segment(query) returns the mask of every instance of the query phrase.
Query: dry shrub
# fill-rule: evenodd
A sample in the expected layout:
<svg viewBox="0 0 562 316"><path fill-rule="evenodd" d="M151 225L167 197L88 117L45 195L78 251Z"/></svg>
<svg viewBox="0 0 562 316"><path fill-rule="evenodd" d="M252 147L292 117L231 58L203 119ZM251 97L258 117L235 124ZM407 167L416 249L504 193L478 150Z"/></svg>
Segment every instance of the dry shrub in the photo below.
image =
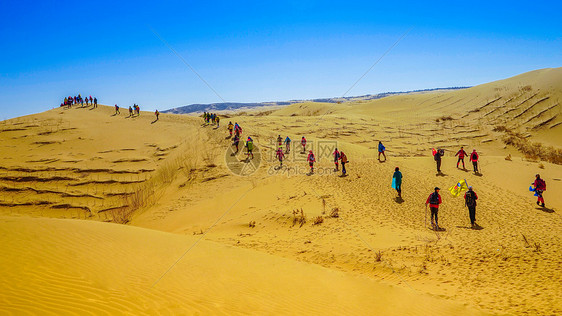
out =
<svg viewBox="0 0 562 316"><path fill-rule="evenodd" d="M520 87L520 91L523 92L527 92L532 90L532 86L530 85L525 85L527 86Z"/></svg>
<svg viewBox="0 0 562 316"><path fill-rule="evenodd" d="M340 211L338 207L336 207L332 209L329 215L330 217L334 218L338 218L339 216L339 211Z"/></svg>
<svg viewBox="0 0 562 316"><path fill-rule="evenodd" d="M545 167L543 163L539 163L538 168L543 169L545 169Z"/></svg>
<svg viewBox="0 0 562 316"><path fill-rule="evenodd" d="M298 227L302 227L306 222L306 216L301 207L300 212L297 208L297 210L293 210L292 215L293 213L293 226L297 224L301 225Z"/></svg>
<svg viewBox="0 0 562 316"><path fill-rule="evenodd" d="M528 140L520 134L515 133L511 133L506 135L503 140L505 144L513 146L523 153L526 158L533 161L542 160L553 163L558 164L562 164L562 149L556 148L552 146L545 146L541 143L534 143Z"/></svg>
<svg viewBox="0 0 562 316"><path fill-rule="evenodd" d="M381 262L382 260L382 252L380 251L376 252L375 253L375 262Z"/></svg>
<svg viewBox="0 0 562 316"><path fill-rule="evenodd" d="M512 160L511 154L508 154L505 158L505 160L510 161Z"/></svg>
<svg viewBox="0 0 562 316"><path fill-rule="evenodd" d="M251 221L250 220L249 225L250 228L254 228L256 226L256 222L255 221Z"/></svg>
<svg viewBox="0 0 562 316"><path fill-rule="evenodd" d="M318 216L314 218L313 221L313 225L318 225L324 222L324 218L322 216Z"/></svg>

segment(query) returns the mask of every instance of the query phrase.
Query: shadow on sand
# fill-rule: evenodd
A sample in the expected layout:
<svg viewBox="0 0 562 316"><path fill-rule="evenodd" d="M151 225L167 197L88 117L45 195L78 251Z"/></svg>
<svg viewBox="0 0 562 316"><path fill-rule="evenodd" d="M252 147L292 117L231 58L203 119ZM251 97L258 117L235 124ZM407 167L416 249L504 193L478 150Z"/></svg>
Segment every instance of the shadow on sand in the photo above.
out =
<svg viewBox="0 0 562 316"><path fill-rule="evenodd" d="M474 227L466 226L456 226L456 228L466 229L473 230L482 230L485 228L477 224L476 223Z"/></svg>
<svg viewBox="0 0 562 316"><path fill-rule="evenodd" d="M440 171L441 172L436 173L436 176L439 176L444 177L448 175L444 173Z"/></svg>
<svg viewBox="0 0 562 316"><path fill-rule="evenodd" d="M397 197L394 199L396 203L401 204L404 202L404 199L400 197Z"/></svg>
<svg viewBox="0 0 562 316"><path fill-rule="evenodd" d="M550 208L542 207L538 207L535 209L540 210L547 213L555 213L555 210Z"/></svg>

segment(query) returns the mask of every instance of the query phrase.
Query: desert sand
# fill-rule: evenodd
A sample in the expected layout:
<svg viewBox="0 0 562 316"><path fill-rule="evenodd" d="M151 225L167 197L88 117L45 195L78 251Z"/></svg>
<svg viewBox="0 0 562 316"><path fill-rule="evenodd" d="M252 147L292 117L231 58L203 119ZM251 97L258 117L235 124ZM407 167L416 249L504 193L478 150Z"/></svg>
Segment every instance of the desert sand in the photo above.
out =
<svg viewBox="0 0 562 316"><path fill-rule="evenodd" d="M56 109L0 122L0 228L2 241L0 310L16 314L104 313L113 314L272 314L516 314L543 315L562 314L562 242L562 195L562 116L562 68L536 70L522 75L461 90L398 95L370 101L295 104L278 109L262 109L221 116L221 127L205 125L199 116L161 114L158 122L152 113L142 111L140 117L115 116L112 107ZM243 139L251 135L257 147L255 160L246 163L244 150L232 156L226 124L237 122L243 127ZM479 229L471 229L463 197L454 198L446 189L465 178L479 196L476 217ZM440 186L443 203L438 213L443 231L431 231L425 201L435 186ZM466 170L456 168L455 153L462 145L468 153L475 147L480 156L480 174L473 173L471 163L465 158ZM273 153L277 136L290 137L295 146L280 169ZM529 186L538 172L547 182L546 207L538 207ZM336 146L349 157L347 177L334 172L330 154ZM310 176L305 156L297 145L304 134L317 157L316 172ZM397 199L390 182L396 165L403 173L403 200ZM437 174L430 149L440 147L446 150L441 174ZM387 162L377 160L377 144L381 140L386 147ZM249 175L236 175L243 170Z"/></svg>

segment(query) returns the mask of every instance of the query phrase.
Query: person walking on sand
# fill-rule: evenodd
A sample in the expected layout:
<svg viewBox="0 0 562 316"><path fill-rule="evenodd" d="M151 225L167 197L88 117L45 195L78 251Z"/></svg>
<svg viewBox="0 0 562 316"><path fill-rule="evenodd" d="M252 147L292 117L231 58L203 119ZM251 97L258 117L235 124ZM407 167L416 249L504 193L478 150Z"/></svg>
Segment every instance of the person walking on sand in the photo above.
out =
<svg viewBox="0 0 562 316"><path fill-rule="evenodd" d="M471 161L473 165L474 173L479 173L478 166L478 162L479 156L476 151L476 149L473 149L473 151L470 155L470 161Z"/></svg>
<svg viewBox="0 0 562 316"><path fill-rule="evenodd" d="M129 109L129 117L132 117L133 115L133 110L131 106L130 105L128 111Z"/></svg>
<svg viewBox="0 0 562 316"><path fill-rule="evenodd" d="M277 147L280 148L282 147L283 141L282 137L279 135L278 134L277 141Z"/></svg>
<svg viewBox="0 0 562 316"><path fill-rule="evenodd" d="M281 168L283 163L284 154L282 148L283 147L279 147L276 152L276 156L279 160L280 164L279 168Z"/></svg>
<svg viewBox="0 0 562 316"><path fill-rule="evenodd" d="M235 135L240 136L242 132L242 130L238 123L236 122L235 121L234 128Z"/></svg>
<svg viewBox="0 0 562 316"><path fill-rule="evenodd" d="M440 173L441 173L441 165L442 157L444 154L444 150L438 148L435 152L435 150L433 151L434 159L436 162L437 172Z"/></svg>
<svg viewBox="0 0 562 316"><path fill-rule="evenodd" d="M119 107L116 103L115 106L115 115L120 114Z"/></svg>
<svg viewBox="0 0 562 316"><path fill-rule="evenodd" d="M306 151L306 147L307 141L305 137L303 135L301 139L301 144L303 148L302 151L302 153L305 153Z"/></svg>
<svg viewBox="0 0 562 316"><path fill-rule="evenodd" d="M218 115L216 117L216 123L218 129L220 126L220 119Z"/></svg>
<svg viewBox="0 0 562 316"><path fill-rule="evenodd" d="M467 169L465 167L464 157L468 155L464 150L462 146L461 146L460 150L454 155L457 156L458 156L457 167L458 168L459 168L459 164L462 160L463 169Z"/></svg>
<svg viewBox="0 0 562 316"><path fill-rule="evenodd" d="M290 152L290 148L291 140L289 137L290 136L287 136L284 141L286 149L286 153L289 153Z"/></svg>
<svg viewBox="0 0 562 316"><path fill-rule="evenodd" d="M253 151L254 147L252 138L250 137L247 138L246 144L248 159L252 159L254 158Z"/></svg>
<svg viewBox="0 0 562 316"><path fill-rule="evenodd" d="M472 186L468 186L468 191L464 194L465 204L468 208L469 212L469 216L471 223L471 227L474 228L476 227L475 219L476 205L476 201L478 198L477 194L474 192Z"/></svg>
<svg viewBox="0 0 562 316"><path fill-rule="evenodd" d="M155 111L156 121L160 120L159 119L159 114L160 114L158 110Z"/></svg>
<svg viewBox="0 0 562 316"><path fill-rule="evenodd" d="M385 146L381 143L383 142L379 141L378 148L378 158L379 162L380 160L381 153L384 157L384 161L386 161L387 157L386 159L385 150Z"/></svg>
<svg viewBox="0 0 562 316"><path fill-rule="evenodd" d="M94 106L94 108L97 108L98 106L98 102L97 98L94 98L93 102Z"/></svg>
<svg viewBox="0 0 562 316"><path fill-rule="evenodd" d="M231 138L233 134L233 132L234 126L230 120L229 123L227 127L227 128L229 132Z"/></svg>
<svg viewBox="0 0 562 316"><path fill-rule="evenodd" d="M348 161L347 157L343 151L341 151L340 154L340 158L342 166L342 176L345 176L347 172L345 166Z"/></svg>
<svg viewBox="0 0 562 316"><path fill-rule="evenodd" d="M536 174L536 178L534 182L531 184L535 187L534 188L535 193L538 198L536 204L545 207L545 204L543 196L543 192L546 191L546 182L541 178L539 174Z"/></svg>
<svg viewBox="0 0 562 316"><path fill-rule="evenodd" d="M401 188L402 178L402 174L399 170L399 167L396 167L393 176L393 188L397 191L399 199L400 197L401 199Z"/></svg>
<svg viewBox="0 0 562 316"><path fill-rule="evenodd" d="M310 169L310 173L314 173L314 167L315 157L312 151L313 150L310 150L308 155L307 160L309 163Z"/></svg>
<svg viewBox="0 0 562 316"><path fill-rule="evenodd" d="M440 229L438 223L438 212L439 206L442 202L441 197L439 193L440 188L439 187L435 187L433 193L431 193L426 201L426 207L429 203L429 205L431 212L431 224L434 230L438 230Z"/></svg>
<svg viewBox="0 0 562 316"><path fill-rule="evenodd" d="M239 143L240 139L238 135L235 135L233 139L233 147L234 145L236 149L235 153L238 153L239 149Z"/></svg>
<svg viewBox="0 0 562 316"><path fill-rule="evenodd" d="M341 155L337 148L335 148L335 150L333 154L334 157L335 169L336 172L339 171L339 161L341 157Z"/></svg>

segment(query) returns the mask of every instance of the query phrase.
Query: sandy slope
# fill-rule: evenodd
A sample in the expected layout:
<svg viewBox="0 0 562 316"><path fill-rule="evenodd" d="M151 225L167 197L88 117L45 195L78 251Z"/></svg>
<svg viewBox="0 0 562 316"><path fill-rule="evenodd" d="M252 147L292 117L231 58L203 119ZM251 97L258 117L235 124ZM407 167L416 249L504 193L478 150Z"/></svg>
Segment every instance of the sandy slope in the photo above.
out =
<svg viewBox="0 0 562 316"><path fill-rule="evenodd" d="M141 117L114 116L111 107L57 109L0 123L0 213L3 217L3 252L17 257L3 257L4 283L14 290L27 282L36 285L24 295L31 311L49 310L56 311L95 308L169 313L187 309L199 313L270 312L344 312L387 311L431 314L433 306L444 314L476 311L529 315L562 313L560 284L562 216L562 166L548 162L556 153L545 146L559 146L562 133L559 101L562 95L562 68L540 70L464 90L394 96L372 101L337 104L303 103L275 110L222 118L221 127L203 126L200 117L162 115L157 123L151 113L142 112ZM428 229L424 202L434 186L447 188L466 178L480 196L476 219L482 229L472 230L461 198L454 199L444 190L439 222L447 230L437 233ZM225 125L237 121L255 141L261 161L258 171L247 177L235 176L226 164L238 171L249 166L242 151L232 157ZM295 147L280 170L273 154L278 134L298 142L303 134L318 157L317 172L309 176L305 156ZM179 271L157 285L165 292L154 293L145 289L185 248L207 230L204 240L172 271ZM479 150L481 175L455 168L454 152L462 145ZM547 180L546 208L537 207L528 188L536 172ZM329 153L336 146L347 153L349 177L335 175ZM404 173L404 200L399 202L389 184L395 165ZM446 148L442 175L436 175L430 148ZM388 162L376 161L376 147L380 139L387 147ZM534 151L524 154L504 141L510 136ZM293 211L302 209L308 220L302 225L294 224ZM76 288L71 296L54 296L62 288ZM34 219L30 217L81 218L89 221ZM93 221L128 222L131 228ZM20 254L38 259L22 263ZM339 208L339 217L330 217L333 208ZM372 297L386 297L383 305ZM324 222L313 225L320 216Z"/></svg>
<svg viewBox="0 0 562 316"><path fill-rule="evenodd" d="M351 276L313 265L278 258L251 250L239 249L205 241L201 242L154 287L151 286L168 268L197 238L125 226L81 221L0 217L0 227L3 255L0 260L0 298L2 312L15 313L58 314L62 313L85 314L226 314L269 313L281 314L310 313L339 315L343 313L362 314L374 312L400 315L430 312L439 315L480 314L460 304L431 297L414 291L380 284L373 280Z"/></svg>

